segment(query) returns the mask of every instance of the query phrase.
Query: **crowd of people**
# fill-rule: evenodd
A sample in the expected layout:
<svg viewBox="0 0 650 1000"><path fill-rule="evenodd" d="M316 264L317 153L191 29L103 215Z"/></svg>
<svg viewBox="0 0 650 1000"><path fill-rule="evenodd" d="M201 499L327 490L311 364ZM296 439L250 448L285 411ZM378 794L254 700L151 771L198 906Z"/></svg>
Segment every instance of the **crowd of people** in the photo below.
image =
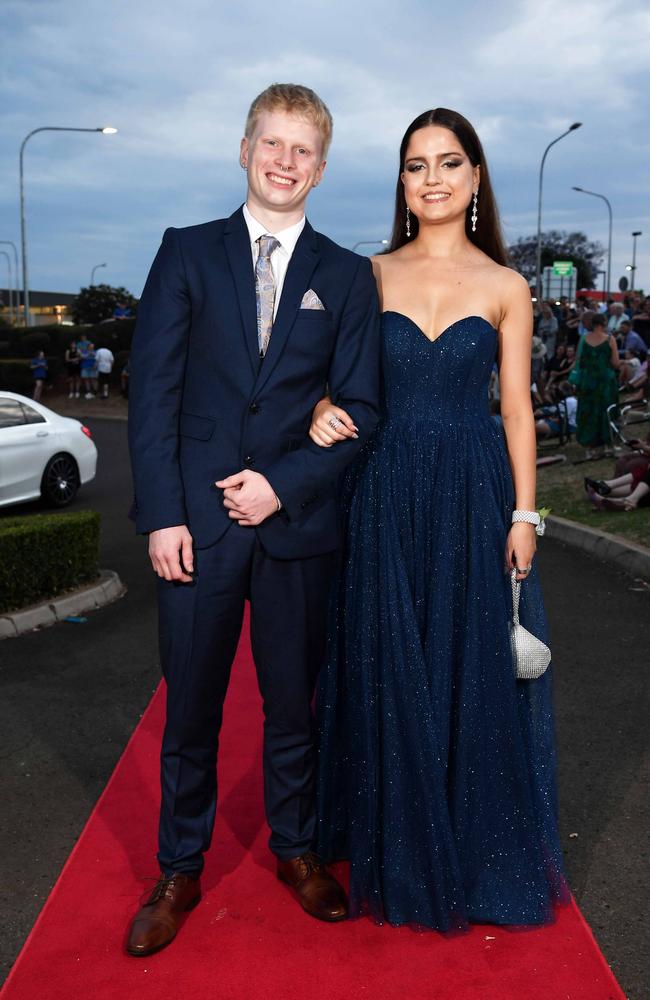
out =
<svg viewBox="0 0 650 1000"><path fill-rule="evenodd" d="M571 433L585 449L585 459L598 458L612 451L610 416L614 406L645 400L648 378L648 351L650 344L650 298L632 294L620 302L610 301L606 306L584 296L572 308L566 298L535 304L535 328L533 342L531 372L531 389L536 410L536 425L539 440Z"/></svg>
<svg viewBox="0 0 650 1000"><path fill-rule="evenodd" d="M534 303L535 322L531 356L531 389L538 441L558 438L561 444L573 437L585 448L584 459L597 459L613 454L612 421L619 421L621 408L630 404L646 410L648 393L648 352L650 348L650 299L633 293L619 302L611 301L605 306L586 297L579 299L574 307L565 298ZM591 500L598 509L629 510L650 504L650 433L646 442L628 437L629 453L618 460L611 480L598 480L585 476L585 488ZM495 363L489 390L493 418L500 423L499 382Z"/></svg>
<svg viewBox="0 0 650 1000"><path fill-rule="evenodd" d="M69 399L78 399L82 397L88 400L96 398L108 399L115 361L113 353L107 346L96 347L83 332L78 339L70 342L64 356L66 379ZM44 385L48 375L48 362L42 349L30 360L29 365L34 381L33 398L38 401L41 397ZM128 399L129 365L128 358L120 373L120 389L123 396Z"/></svg>

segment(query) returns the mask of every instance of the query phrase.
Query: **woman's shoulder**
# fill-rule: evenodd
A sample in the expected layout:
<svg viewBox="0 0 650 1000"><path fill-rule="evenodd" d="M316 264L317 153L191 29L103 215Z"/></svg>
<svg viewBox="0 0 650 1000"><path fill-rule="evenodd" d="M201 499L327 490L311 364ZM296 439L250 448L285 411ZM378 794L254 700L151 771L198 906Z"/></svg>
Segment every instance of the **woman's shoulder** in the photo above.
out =
<svg viewBox="0 0 650 1000"><path fill-rule="evenodd" d="M492 261L494 272L494 277L498 279L501 286L504 290L513 294L523 294L524 292L530 297L531 293L531 289L523 275L511 267L506 265L502 265Z"/></svg>
<svg viewBox="0 0 650 1000"><path fill-rule="evenodd" d="M404 265L404 252L405 248L401 247L394 251L381 253L371 256L370 259L375 274L383 272L390 269ZM406 255L408 259L408 252Z"/></svg>
<svg viewBox="0 0 650 1000"><path fill-rule="evenodd" d="M510 314L521 317L530 313L532 319L532 305L531 290L526 280L521 274L510 267L493 262L494 269L491 275L491 285L498 299L501 316L504 318Z"/></svg>

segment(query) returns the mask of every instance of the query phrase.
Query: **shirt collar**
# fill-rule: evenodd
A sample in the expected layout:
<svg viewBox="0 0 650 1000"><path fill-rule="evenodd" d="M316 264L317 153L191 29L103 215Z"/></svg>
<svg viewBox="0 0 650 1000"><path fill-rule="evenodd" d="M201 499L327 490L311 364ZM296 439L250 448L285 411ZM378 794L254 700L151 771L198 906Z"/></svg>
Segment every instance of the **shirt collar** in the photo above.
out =
<svg viewBox="0 0 650 1000"><path fill-rule="evenodd" d="M260 236L267 234L274 236L279 242L281 246L290 257L293 252L298 240L304 228L306 220L304 216L296 223L291 226L276 232L271 232L258 221L251 213L246 204L243 205L243 213L249 233L250 242L254 245Z"/></svg>

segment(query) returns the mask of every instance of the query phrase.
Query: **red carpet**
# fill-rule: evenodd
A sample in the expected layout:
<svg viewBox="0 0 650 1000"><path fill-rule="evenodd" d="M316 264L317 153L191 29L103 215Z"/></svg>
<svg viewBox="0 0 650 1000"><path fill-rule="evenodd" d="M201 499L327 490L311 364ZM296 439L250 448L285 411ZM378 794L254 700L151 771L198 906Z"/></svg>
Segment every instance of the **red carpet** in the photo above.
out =
<svg viewBox="0 0 650 1000"><path fill-rule="evenodd" d="M239 1000L434 1000L625 1000L576 906L562 907L555 925L536 931L511 932L491 927L475 927L467 934L446 938L437 934L375 926L368 919L335 925L324 925L305 915L274 877L262 807L260 743L261 709L247 642L242 641L229 692L220 761L221 801L213 846L206 867L203 898L170 948L147 959L130 959L121 952L123 931L146 884L139 877L156 874L154 858L158 800L158 754L163 715L163 690L158 690L89 820L2 991L3 1000Z"/></svg>

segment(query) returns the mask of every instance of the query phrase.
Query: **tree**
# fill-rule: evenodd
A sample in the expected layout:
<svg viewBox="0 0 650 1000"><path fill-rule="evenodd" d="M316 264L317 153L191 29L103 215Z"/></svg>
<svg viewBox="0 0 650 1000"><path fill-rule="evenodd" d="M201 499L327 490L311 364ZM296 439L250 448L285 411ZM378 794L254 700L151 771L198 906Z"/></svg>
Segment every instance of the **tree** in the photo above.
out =
<svg viewBox="0 0 650 1000"><path fill-rule="evenodd" d="M119 305L124 305L131 310L131 315L135 315L137 301L124 287L114 287L104 284L81 288L72 305L71 309L75 323L82 324L94 324L114 317L115 308Z"/></svg>
<svg viewBox="0 0 650 1000"><path fill-rule="evenodd" d="M595 288L597 283L597 273L605 252L603 247L598 241L590 241L583 232L570 233L554 230L541 233L541 267L551 266L555 260L571 260L577 269L577 288ZM508 247L512 264L530 283L536 279L537 236L521 237Z"/></svg>

